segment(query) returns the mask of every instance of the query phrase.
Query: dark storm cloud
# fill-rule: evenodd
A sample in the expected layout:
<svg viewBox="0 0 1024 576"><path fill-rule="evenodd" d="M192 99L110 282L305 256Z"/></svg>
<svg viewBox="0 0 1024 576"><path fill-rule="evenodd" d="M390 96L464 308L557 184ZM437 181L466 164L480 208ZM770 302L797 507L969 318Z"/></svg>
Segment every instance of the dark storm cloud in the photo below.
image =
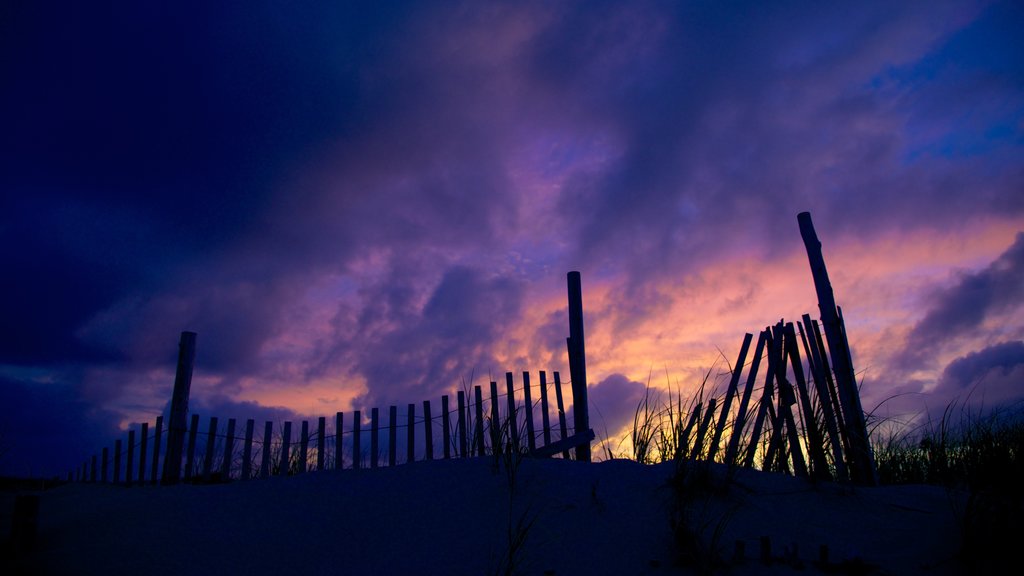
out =
<svg viewBox="0 0 1024 576"><path fill-rule="evenodd" d="M116 415L82 399L74 386L64 382L22 380L4 377L0 379L0 476L42 477L63 476L71 467L81 464L87 456L119 435Z"/></svg>
<svg viewBox="0 0 1024 576"><path fill-rule="evenodd" d="M925 315L915 326L908 337L905 348L905 357L914 363L931 356L948 342L971 335L986 320L1000 313L1011 310L1024 304L1024 233L1018 233L1013 244L987 267L975 273L962 273L954 285L935 294Z"/></svg>
<svg viewBox="0 0 1024 576"><path fill-rule="evenodd" d="M1004 403L1024 401L1024 341L1012 341L998 344L970 353L951 362L944 370L939 382L939 386L931 393L933 403L944 401L943 407L953 402L962 405L982 405L986 408L998 407Z"/></svg>
<svg viewBox="0 0 1024 576"><path fill-rule="evenodd" d="M416 289L411 278L399 279L384 290L385 297L377 299L376 305L365 308L360 314L359 329L354 338L340 344L358 372L366 377L369 390L356 404L364 407L380 406L436 397L462 383L481 384L475 378L498 380L502 369L492 354L503 335L503 326L512 326L521 311L523 284L515 278L488 275L480 270L457 266L447 270L421 310L410 301Z"/></svg>

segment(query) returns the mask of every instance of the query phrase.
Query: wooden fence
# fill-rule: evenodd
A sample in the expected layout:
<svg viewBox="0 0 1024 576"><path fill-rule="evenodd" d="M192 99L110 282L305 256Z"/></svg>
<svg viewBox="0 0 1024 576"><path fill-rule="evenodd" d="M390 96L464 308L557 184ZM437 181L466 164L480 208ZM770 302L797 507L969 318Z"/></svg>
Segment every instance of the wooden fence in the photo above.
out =
<svg viewBox="0 0 1024 576"><path fill-rule="evenodd" d="M417 461L496 455L511 449L533 457L570 456L570 451L593 440L592 430L579 434L567 423L560 372L553 372L551 382L544 370L535 381L524 371L517 386L514 373L506 372L504 390L500 392L498 382L491 382L487 395L481 386L457 392L454 399L449 395L440 396L440 405L426 402L389 407L386 422L377 407L366 411L338 412L332 416L297 422L262 422L262 429L250 418L239 428L237 419L205 418L192 413L185 429L183 463L180 480L191 482L211 482L248 479L332 469L358 469L400 465ZM128 484L174 483L165 475L176 469L169 453L162 415L151 425L145 422L127 431L127 439L119 439L68 474L68 480Z"/></svg>

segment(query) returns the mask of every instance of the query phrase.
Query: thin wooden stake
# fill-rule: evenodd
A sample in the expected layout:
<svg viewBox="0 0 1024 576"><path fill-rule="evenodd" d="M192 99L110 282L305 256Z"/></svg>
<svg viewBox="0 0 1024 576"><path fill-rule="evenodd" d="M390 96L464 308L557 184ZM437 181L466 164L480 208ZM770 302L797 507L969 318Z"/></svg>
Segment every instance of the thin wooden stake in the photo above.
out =
<svg viewBox="0 0 1024 576"><path fill-rule="evenodd" d="M203 481L209 483L211 479L211 475L213 467L213 461L218 421L218 417L211 417L210 420L206 448L204 455L204 463L202 473Z"/></svg>
<svg viewBox="0 0 1024 576"><path fill-rule="evenodd" d="M377 469L379 462L379 411L377 407L372 407L371 412L371 469Z"/></svg>
<svg viewBox="0 0 1024 576"><path fill-rule="evenodd" d="M561 439L565 440L568 436L567 426L560 380L560 373L556 370L553 374L559 423ZM563 459L570 460L570 454L568 450L562 452ZM577 434L584 431L576 430Z"/></svg>
<svg viewBox="0 0 1024 576"><path fill-rule="evenodd" d="M396 466L397 456L397 406L393 405L389 407L389 436L388 459L388 464L390 468Z"/></svg>
<svg viewBox="0 0 1024 576"><path fill-rule="evenodd" d="M307 472L309 435L309 428L307 420L303 420L301 424L300 437L299 460L297 472L300 474Z"/></svg>
<svg viewBox="0 0 1024 576"><path fill-rule="evenodd" d="M148 433L148 423L145 422L141 424L140 438L141 436L139 455L139 466L138 485L145 485L145 474L147 465Z"/></svg>
<svg viewBox="0 0 1024 576"><path fill-rule="evenodd" d="M490 393L491 415L490 426L491 446L492 454L498 455L502 453L500 442L499 406L497 388L497 382L492 381L490 384Z"/></svg>
<svg viewBox="0 0 1024 576"><path fill-rule="evenodd" d="M451 459L451 450L452 440L450 437L449 402L449 395L444 395L441 400L442 402L442 409L441 407L442 416L443 458L446 459Z"/></svg>
<svg viewBox="0 0 1024 576"><path fill-rule="evenodd" d="M415 404L408 404L407 411L407 463L411 463L415 462Z"/></svg>
<svg viewBox="0 0 1024 576"><path fill-rule="evenodd" d="M264 429L263 442L261 450L261 462L260 477L264 479L271 475L272 449L272 441L273 425L271 421L266 421Z"/></svg>
<svg viewBox="0 0 1024 576"><path fill-rule="evenodd" d="M533 407L531 393L531 384L529 372L523 371L524 402L524 406L526 417L527 446L529 451L532 452L536 450L536 440L535 435Z"/></svg>
<svg viewBox="0 0 1024 576"><path fill-rule="evenodd" d="M190 481L193 479L195 470L196 444L200 418L198 414L191 414L190 424L188 432L188 442L186 458L185 480Z"/></svg>
<svg viewBox="0 0 1024 576"><path fill-rule="evenodd" d="M102 455L101 480L102 483L107 483L108 481L109 452L109 447L103 447L102 451Z"/></svg>
<svg viewBox="0 0 1024 576"><path fill-rule="evenodd" d="M476 456L483 456L485 452L483 407L482 390L481 386L475 386L474 390L475 396L476 418L474 425L475 429L474 435L474 439L476 447Z"/></svg>
<svg viewBox="0 0 1024 576"><path fill-rule="evenodd" d="M126 471L126 485L131 486L133 482L134 465L133 464L135 441L135 431L130 429L128 435L128 445Z"/></svg>
<svg viewBox="0 0 1024 576"><path fill-rule="evenodd" d="M712 441L709 447L707 460L713 461L719 446L730 411L732 399L736 394L739 380L744 366L748 349L752 339L752 334L747 333L744 337L738 358L732 372L725 399L723 403L720 417L714 433Z"/></svg>
<svg viewBox="0 0 1024 576"><path fill-rule="evenodd" d="M344 416L343 412L336 412L335 441L335 455L334 468L337 470L342 470L344 462L343 459L343 442Z"/></svg>
<svg viewBox="0 0 1024 576"><path fill-rule="evenodd" d="M163 424L163 416L157 416L155 424L154 437L154 444L150 478L152 484L156 484L160 481L159 468L159 464L161 452L161 440Z"/></svg>
<svg viewBox="0 0 1024 576"><path fill-rule="evenodd" d="M433 434L431 410L430 405L430 400L423 401L424 413L425 450L425 460L433 460Z"/></svg>
<svg viewBox="0 0 1024 576"><path fill-rule="evenodd" d="M787 323L785 329L785 344L796 383L801 406L808 444L808 449L811 462L811 474L818 479L830 479L831 475L824 451L824 445L820 429L816 420L801 362L793 323Z"/></svg>
<svg viewBox="0 0 1024 576"><path fill-rule="evenodd" d="M736 462L739 445L747 420L747 414L749 402L754 386L759 366L766 342L766 332L762 331L759 335L754 354L748 374L743 394L738 409L726 455L725 462L731 464Z"/></svg>
<svg viewBox="0 0 1024 576"><path fill-rule="evenodd" d="M278 474L281 476L287 476L290 471L290 455L291 433L291 421L285 421L283 430L281 451Z"/></svg>
<svg viewBox="0 0 1024 576"><path fill-rule="evenodd" d="M361 448L361 411L355 410L353 417L353 437L352 442L353 446L352 467L353 470L360 470L361 468L362 455Z"/></svg>
<svg viewBox="0 0 1024 576"><path fill-rule="evenodd" d="M252 472L252 449L255 423L254 419L247 419L246 426L243 450L241 480L250 480Z"/></svg>
<svg viewBox="0 0 1024 576"><path fill-rule="evenodd" d="M507 402L508 407L507 418L507 424L511 448L515 453L519 453L519 441L517 420L516 416L517 410L513 378L513 374L507 371L506 376Z"/></svg>
<svg viewBox="0 0 1024 576"><path fill-rule="evenodd" d="M458 412L457 427L457 431L459 446L459 458L465 458L469 456L467 452L468 447L467 428L466 417L467 419L465 392L461 390L457 392L457 406Z"/></svg>
<svg viewBox="0 0 1024 576"><path fill-rule="evenodd" d="M319 417L318 420L317 445L317 471L323 471L325 466L326 427L326 417Z"/></svg>
<svg viewBox="0 0 1024 576"><path fill-rule="evenodd" d="M546 371L539 371L540 382L540 386L543 441L545 446L551 444L550 416L549 412L547 388Z"/></svg>

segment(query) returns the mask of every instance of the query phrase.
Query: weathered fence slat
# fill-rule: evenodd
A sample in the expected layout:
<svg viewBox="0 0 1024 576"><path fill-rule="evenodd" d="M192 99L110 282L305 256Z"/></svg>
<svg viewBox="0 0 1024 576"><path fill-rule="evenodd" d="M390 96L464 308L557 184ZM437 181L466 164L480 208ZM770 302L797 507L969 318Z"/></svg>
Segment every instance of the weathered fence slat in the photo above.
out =
<svg viewBox="0 0 1024 576"><path fill-rule="evenodd" d="M559 423L560 431L560 438L565 440L568 436L567 426L560 380L560 373L556 370L553 374ZM562 451L563 459L569 460L570 456L568 449Z"/></svg>
<svg viewBox="0 0 1024 576"><path fill-rule="evenodd" d="M297 472L300 474L307 472L309 435L309 431L308 420L303 420L301 424L300 437L299 460Z"/></svg>
<svg viewBox="0 0 1024 576"><path fill-rule="evenodd" d="M406 462L411 463L415 461L415 404L408 404L407 409L407 455Z"/></svg>
<svg viewBox="0 0 1024 576"><path fill-rule="evenodd" d="M161 442L163 422L163 416L157 416L154 431L154 439L153 454L151 468L151 483L155 484L159 482L159 464L161 452Z"/></svg>
<svg viewBox="0 0 1024 576"><path fill-rule="evenodd" d="M542 427L543 442L545 446L551 444L550 417L549 412L547 388L546 371L540 371L539 374L540 384L539 382L541 401Z"/></svg>
<svg viewBox="0 0 1024 576"><path fill-rule="evenodd" d="M234 418L229 418L225 438L223 455L221 463L220 475L222 481L230 480L230 474L233 457L234 441L234 437L236 421Z"/></svg>
<svg viewBox="0 0 1024 576"><path fill-rule="evenodd" d="M501 443L499 427L500 418L499 411L499 406L497 388L497 382L493 381L490 384L490 391L491 417L489 425L491 440L491 452L496 455L501 454Z"/></svg>
<svg viewBox="0 0 1024 576"><path fill-rule="evenodd" d="M394 467L396 464L397 452L397 406L393 405L389 407L389 436L388 459L388 463L389 467Z"/></svg>
<svg viewBox="0 0 1024 576"><path fill-rule="evenodd" d="M443 459L451 459L451 451L452 439L450 436L449 403L449 395L444 395L441 399L442 431L443 443Z"/></svg>
<svg viewBox="0 0 1024 576"><path fill-rule="evenodd" d="M377 407L373 407L371 410L371 469L376 469L379 464L379 411Z"/></svg>
<svg viewBox="0 0 1024 576"><path fill-rule="evenodd" d="M188 445L187 449L185 477L186 481L192 480L195 470L196 443L199 425L199 414L192 414L188 434Z"/></svg>
<svg viewBox="0 0 1024 576"><path fill-rule="evenodd" d="M833 410L833 406L822 369L821 358L818 352L818 348L813 336L810 315L804 314L802 324L798 323L802 342L809 359L818 402L821 409L833 455L832 461L836 471L836 477L839 482L846 482L848 478L839 430Z"/></svg>
<svg viewBox="0 0 1024 576"><path fill-rule="evenodd" d="M326 428L326 417L318 417L317 446L317 471L324 471L325 463Z"/></svg>
<svg viewBox="0 0 1024 576"><path fill-rule="evenodd" d="M773 336L781 345L782 349L775 365L776 371L776 384L778 388L778 415L781 420L781 424L785 429L790 448L790 454L796 474L803 477L808 477L808 471L800 444L799 433L792 411L791 407L797 403L796 395L786 375L787 371L786 352L787 348L784 324L780 321L773 329Z"/></svg>
<svg viewBox="0 0 1024 576"><path fill-rule="evenodd" d="M458 413L456 429L457 429L459 451L458 456L464 459L470 455L467 453L468 445L467 439L466 404L465 391L459 390L457 393L457 405Z"/></svg>
<svg viewBox="0 0 1024 576"><path fill-rule="evenodd" d="M423 401L424 413L425 452L425 460L433 460L433 433L430 401L428 400Z"/></svg>
<svg viewBox="0 0 1024 576"><path fill-rule="evenodd" d="M727 390L725 399L722 406L721 415L717 424L712 441L709 447L707 459L710 461L714 460L730 411L732 399L736 395L739 379L745 364L746 356L750 344L752 339L752 334L748 333L744 336L738 359L733 369Z"/></svg>
<svg viewBox="0 0 1024 576"><path fill-rule="evenodd" d="M336 470L343 470L343 442L344 416L343 412L336 412L335 439L335 457L334 466Z"/></svg>
<svg viewBox="0 0 1024 576"><path fill-rule="evenodd" d="M353 447L352 464L352 470L360 470L362 457L361 446L361 411L355 410L353 417L353 436L352 443Z"/></svg>
<svg viewBox="0 0 1024 576"><path fill-rule="evenodd" d="M266 421L264 429L263 442L261 450L261 462L260 477L265 479L269 477L271 473L272 452L272 443L273 425L271 421Z"/></svg>
<svg viewBox="0 0 1024 576"><path fill-rule="evenodd" d="M249 480L251 477L252 467L252 449L255 421L247 418L243 451L241 480Z"/></svg>
<svg viewBox="0 0 1024 576"><path fill-rule="evenodd" d="M512 372L506 372L507 403L508 407L506 422L510 444L510 449L517 453L519 452L519 440L517 420L516 416L517 410L513 377Z"/></svg>
<svg viewBox="0 0 1024 576"><path fill-rule="evenodd" d="M791 321L785 325L785 342L797 389L803 416L803 420L811 464L811 474L815 477L821 479L830 478L831 474L825 455L821 430L815 417L815 412L809 394L798 346L794 325Z"/></svg>
<svg viewBox="0 0 1024 576"><path fill-rule="evenodd" d="M707 407L697 431L690 456L691 460L698 459L704 452L705 440L713 418L717 402L717 398L711 398L708 403ZM709 455L708 459L711 459Z"/></svg>
<svg viewBox="0 0 1024 576"><path fill-rule="evenodd" d="M135 431L130 429L129 428L128 437L126 470L126 485L130 486L133 482L134 467L134 463Z"/></svg>
<svg viewBox="0 0 1024 576"><path fill-rule="evenodd" d="M564 452L574 448L582 443L589 443L594 440L595 434L593 430L589 430L583 433L577 433L570 437L564 438L552 443L536 449L529 454L533 457L540 458L544 458L552 456L560 452Z"/></svg>
<svg viewBox="0 0 1024 576"><path fill-rule="evenodd" d="M147 462L148 432L149 432L148 423L145 422L141 424L139 452L139 464L138 485L144 485Z"/></svg>
<svg viewBox="0 0 1024 576"><path fill-rule="evenodd" d="M765 376L765 381L762 393L750 438L751 438L744 461L744 466L749 468L753 466L757 448L757 441L761 437L766 416L774 401L774 381L777 361L781 346L771 334L770 329L766 329L767 364Z"/></svg>
<svg viewBox="0 0 1024 576"><path fill-rule="evenodd" d="M531 390L531 381L529 372L523 371L524 406L526 421L527 447L530 451L536 450L536 444L533 409Z"/></svg>
<svg viewBox="0 0 1024 576"><path fill-rule="evenodd" d="M766 339L766 331L760 331L754 354L752 358L744 390L733 425L733 429L725 457L725 462L730 464L735 463L740 441L746 425L749 402L754 386L762 355L764 351Z"/></svg>
<svg viewBox="0 0 1024 576"><path fill-rule="evenodd" d="M290 467L291 421L286 421L283 428L281 452L279 464L278 474L282 476L288 475Z"/></svg>
<svg viewBox="0 0 1024 576"><path fill-rule="evenodd" d="M485 452L484 439L484 427L482 390L481 386L475 386L474 390L475 396L476 418L474 425L475 430L474 435L474 439L476 447L476 456L483 456Z"/></svg>
<svg viewBox="0 0 1024 576"><path fill-rule="evenodd" d="M119 484L121 480L121 468L122 446L122 439L116 439L114 449L114 465L113 480L115 484Z"/></svg>
<svg viewBox="0 0 1024 576"><path fill-rule="evenodd" d="M218 428L218 417L210 417L209 430L207 436L206 450L204 454L204 463L202 473L203 481L208 483L211 479L211 475L213 467L214 452L217 432Z"/></svg>

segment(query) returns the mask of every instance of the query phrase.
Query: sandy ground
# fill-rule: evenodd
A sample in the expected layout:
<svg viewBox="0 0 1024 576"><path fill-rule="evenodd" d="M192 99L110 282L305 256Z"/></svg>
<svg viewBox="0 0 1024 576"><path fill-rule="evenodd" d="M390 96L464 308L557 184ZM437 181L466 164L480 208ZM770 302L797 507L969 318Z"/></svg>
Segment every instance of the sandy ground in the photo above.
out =
<svg viewBox="0 0 1024 576"><path fill-rule="evenodd" d="M679 502L670 486L672 464L645 466L625 460L588 464L560 460L524 461L511 476L489 459L422 462L390 469L312 473L301 476L206 486L144 487L74 484L41 491L36 549L17 567L6 549L4 574L402 574L479 575L508 573L564 576L582 574L697 574L697 566L680 567L670 519ZM709 490L687 499L687 525L700 541L699 563L719 556L718 574L839 574L942 575L962 573L956 561L959 539L954 501L944 488L928 486L848 487L747 470L729 471L714 466ZM7 541L15 491L7 491L0 501L0 522ZM771 543L771 563L760 562L763 537ZM823 545L828 548L829 564L816 564Z"/></svg>

